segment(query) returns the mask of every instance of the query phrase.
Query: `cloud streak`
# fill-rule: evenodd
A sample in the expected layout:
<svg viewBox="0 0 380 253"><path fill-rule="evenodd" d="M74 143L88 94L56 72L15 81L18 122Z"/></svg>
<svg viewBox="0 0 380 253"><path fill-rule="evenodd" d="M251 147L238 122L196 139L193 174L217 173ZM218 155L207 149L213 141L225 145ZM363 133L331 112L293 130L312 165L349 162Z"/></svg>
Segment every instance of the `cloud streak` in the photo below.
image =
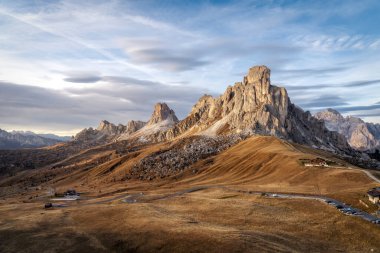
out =
<svg viewBox="0 0 380 253"><path fill-rule="evenodd" d="M147 84L145 80L132 80L126 85L125 80L119 80L109 79L107 86L96 87L89 89L72 88L61 91L56 91L40 87L4 82L0 82L0 106L2 109L0 112L0 123L2 127L12 125L17 126L17 129L27 129L31 127L42 127L45 129L56 129L69 131L71 129L79 129L85 126L96 126L101 119L106 119L112 122L124 124L133 119L144 120L148 120L152 112L154 104L158 102L167 102L176 112L179 117L184 117L189 111L194 102L208 90L199 90L189 86L172 86L164 85L159 83Z"/></svg>

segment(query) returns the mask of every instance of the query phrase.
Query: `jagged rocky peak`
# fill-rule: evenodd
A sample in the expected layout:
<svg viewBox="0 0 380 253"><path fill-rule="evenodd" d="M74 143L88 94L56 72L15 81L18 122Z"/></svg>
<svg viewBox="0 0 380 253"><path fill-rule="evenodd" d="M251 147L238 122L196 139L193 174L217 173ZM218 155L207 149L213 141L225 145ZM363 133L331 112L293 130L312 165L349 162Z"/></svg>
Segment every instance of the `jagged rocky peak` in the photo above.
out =
<svg viewBox="0 0 380 253"><path fill-rule="evenodd" d="M244 82L250 84L252 84L256 86L258 91L263 94L267 94L269 93L270 81L270 70L268 67L264 66L257 66L250 68L246 77L245 78Z"/></svg>
<svg viewBox="0 0 380 253"><path fill-rule="evenodd" d="M169 107L166 103L157 103L154 108L154 111L150 119L147 124L147 125L151 125L156 124L162 122L166 120L175 123L179 121L175 114L175 112L171 109Z"/></svg>
<svg viewBox="0 0 380 253"><path fill-rule="evenodd" d="M267 66L256 66L249 69L248 74L244 77L242 82L238 82L231 86L227 87L226 91L220 96L216 98L206 95L200 98L198 102L194 105L190 114L162 136L169 138L188 133L195 133L207 135L233 134L243 132L278 136L299 143L331 149L338 147L342 149L349 148L344 137L336 133L330 132L326 129L323 122L316 119L308 112L304 112L303 110L291 103L285 88L271 85L270 75L271 71Z"/></svg>
<svg viewBox="0 0 380 253"><path fill-rule="evenodd" d="M100 131L106 130L115 126L115 125L111 123L106 120L102 120L101 122L100 120L99 126L98 124L97 130Z"/></svg>
<svg viewBox="0 0 380 253"><path fill-rule="evenodd" d="M255 122L260 122L261 125L266 127L269 132L275 123L280 127L284 127L289 101L287 93L285 89L270 85L270 69L265 66L257 66L249 69L247 76L244 77L243 82L238 82L233 86L229 86L224 93L218 98L213 98L210 96L203 96L193 108L192 113L201 115L201 120L207 121L214 120L219 120L218 127L228 124L230 130L236 132L250 130L256 126Z"/></svg>
<svg viewBox="0 0 380 253"><path fill-rule="evenodd" d="M110 135L114 135L119 134L125 130L125 126L120 124L117 127L116 125L111 123L106 120L102 120L97 128L97 130L103 134Z"/></svg>

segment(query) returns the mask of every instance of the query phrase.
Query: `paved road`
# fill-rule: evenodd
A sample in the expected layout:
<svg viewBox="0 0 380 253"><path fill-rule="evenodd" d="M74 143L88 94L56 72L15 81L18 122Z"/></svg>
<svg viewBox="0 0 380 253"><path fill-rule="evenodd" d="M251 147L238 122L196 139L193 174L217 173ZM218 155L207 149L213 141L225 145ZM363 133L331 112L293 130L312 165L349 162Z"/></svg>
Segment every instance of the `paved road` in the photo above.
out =
<svg viewBox="0 0 380 253"><path fill-rule="evenodd" d="M316 200L326 204L328 204L327 201L333 207L341 206L341 209L345 209L348 211L354 212L357 214L352 215L363 219L370 222L380 219L359 209L351 207L342 202L328 197L317 195L312 195L285 193L268 192L258 191L251 191L237 190L229 187L223 186L197 186L184 190L160 196L155 196L151 198L145 197L142 193L130 195L126 198L121 201L127 203L145 203L157 200L169 199L175 197L189 193L202 190L214 188L220 188L241 193L258 195L265 196L269 198L276 198L297 199L301 199ZM380 226L380 224L377 225Z"/></svg>
<svg viewBox="0 0 380 253"><path fill-rule="evenodd" d="M344 209L355 213L356 214L352 216L356 216L371 222L378 219L377 217L367 213L357 208L352 207L344 203L334 199L322 196L308 196L300 194L287 194L273 193L269 193L268 196L274 198L286 198L290 199L290 198L318 200L328 204L336 208L337 206L341 206L341 209Z"/></svg>
<svg viewBox="0 0 380 253"><path fill-rule="evenodd" d="M378 218L359 209L351 207L340 201L327 197L319 195L294 194L292 193L281 193L273 192L255 191L239 190L229 187L221 185L211 186L198 186L183 190L167 194L156 196L146 196L143 192L131 194L129 193L125 193L100 200L98 201L88 202L86 201L92 199L83 199L77 202L76 201L76 205L83 206L111 203L116 200L119 200L125 203L131 204L136 203L148 203L153 201L169 199L186 194L194 192L208 189L219 188L244 194L259 195L271 198L301 199L316 200L329 205L333 207L341 206L341 209L346 209L357 214L353 216L356 216L365 220L371 222L378 219ZM65 205L53 204L54 207L68 207L68 203Z"/></svg>

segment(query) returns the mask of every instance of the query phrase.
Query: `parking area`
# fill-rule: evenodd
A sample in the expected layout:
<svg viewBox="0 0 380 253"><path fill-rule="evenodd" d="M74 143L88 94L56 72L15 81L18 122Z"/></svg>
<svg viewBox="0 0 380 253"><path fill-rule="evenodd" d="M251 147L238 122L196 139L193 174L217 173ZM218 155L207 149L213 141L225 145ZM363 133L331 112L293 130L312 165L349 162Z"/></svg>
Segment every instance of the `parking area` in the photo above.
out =
<svg viewBox="0 0 380 253"><path fill-rule="evenodd" d="M294 198L311 199L318 200L324 202L329 205L336 208L339 211L346 215L355 216L359 217L374 224L380 225L380 218L377 217L361 210L357 208L355 208L347 204L337 200L331 198L320 196L313 196L297 194L290 194L270 193L269 193L264 194L268 197L277 198Z"/></svg>

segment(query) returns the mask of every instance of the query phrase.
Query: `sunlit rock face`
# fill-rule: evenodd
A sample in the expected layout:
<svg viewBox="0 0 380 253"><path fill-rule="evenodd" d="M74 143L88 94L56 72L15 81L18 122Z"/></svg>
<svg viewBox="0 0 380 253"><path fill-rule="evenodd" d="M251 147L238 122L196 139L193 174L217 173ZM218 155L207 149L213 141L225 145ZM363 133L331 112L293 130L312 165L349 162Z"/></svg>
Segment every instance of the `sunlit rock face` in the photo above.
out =
<svg viewBox="0 0 380 253"><path fill-rule="evenodd" d="M192 110L188 116L174 127L163 134L166 138L173 138L179 135L189 133L196 133L202 135L215 135L241 133L261 134L278 136L299 143L330 149L344 149L348 148L345 138L339 134L327 130L323 122L315 118L308 112L304 112L303 110L291 103L285 88L275 86L271 85L270 76L270 69L265 66L256 66L249 69L247 76L244 77L242 82L237 82L233 86L229 86L226 90L220 97L214 98L208 95L202 96L197 103L193 106Z"/></svg>

